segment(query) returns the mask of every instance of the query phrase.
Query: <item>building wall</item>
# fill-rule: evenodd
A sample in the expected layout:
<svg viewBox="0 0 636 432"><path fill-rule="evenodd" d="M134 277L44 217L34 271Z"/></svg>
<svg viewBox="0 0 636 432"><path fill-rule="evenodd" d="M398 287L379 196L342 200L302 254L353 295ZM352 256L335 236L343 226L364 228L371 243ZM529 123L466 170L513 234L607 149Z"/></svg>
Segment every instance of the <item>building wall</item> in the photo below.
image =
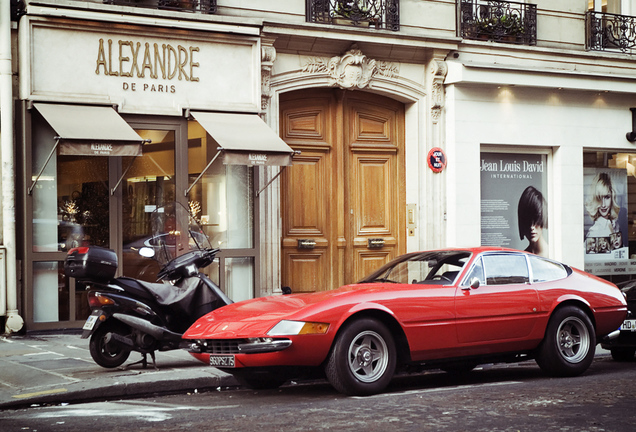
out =
<svg viewBox="0 0 636 432"><path fill-rule="evenodd" d="M418 210L416 235L407 237L407 250L480 244L480 159L482 151L513 152L542 152L548 155L548 198L550 202L550 256L583 268L583 155L586 150L631 151L635 146L624 138L631 129L631 109L636 91L636 65L631 54L587 51L585 20L588 4L579 0L533 0L537 7L537 46L461 40L457 35L457 0L400 0L400 32L305 22L306 0L217 0L218 10L215 16L102 4L102 0L32 0L27 3L33 15L41 15L44 7L61 21L72 19L87 23L103 20L124 32L131 26L149 26L163 35L199 31L197 37L205 40L209 33L231 42L242 35L254 39L254 92L250 110L258 109L258 101L270 127L278 129L277 95L293 90L334 85L328 73L307 67L313 62L338 57L355 47L370 60L385 62L395 70L394 76L376 76L366 88L358 89L390 97L405 103L407 203L415 203ZM261 271L264 295L279 291L279 189L276 182L262 195L261 210L263 226ZM26 64L29 47L18 47L14 23L13 58L17 98L17 79L22 81L23 98L30 97L30 76L17 73L18 53ZM426 168L426 152L435 145L447 151L448 164L445 171L436 175ZM278 172L275 168L260 172L261 185ZM169 114L178 116L186 106L174 106ZM97 99L79 98L74 101L105 102Z"/></svg>
<svg viewBox="0 0 636 432"><path fill-rule="evenodd" d="M584 215L583 152L587 150L633 152L635 145L626 140L625 133L631 130L631 113L629 109L633 104L633 94L577 89L566 89L512 85L473 84L457 83L447 87L448 111L453 111L447 120L447 132L449 159L456 160L456 165L449 166L449 189L454 190L454 197L449 199L449 245L462 246L479 244L480 240L480 191L480 151L487 150L501 152L547 151L549 155L548 171L550 218L550 256L580 268L584 268L584 250L582 246L584 235L583 219ZM588 77L589 81L597 81L595 77ZM489 75L497 75L492 70Z"/></svg>
<svg viewBox="0 0 636 432"><path fill-rule="evenodd" d="M404 34L440 38L454 38L456 34L456 2L452 0L401 0L399 4L400 22L400 35ZM267 24L285 24L304 25L309 29L323 32L325 28L334 28L330 26L326 27L321 24L305 24L305 10L306 0L279 0L272 2L265 2L258 0L217 0L218 15L236 16L262 19ZM378 33L373 31L367 31L367 34ZM342 25L334 27L343 30ZM383 36L390 36L390 33L383 33Z"/></svg>

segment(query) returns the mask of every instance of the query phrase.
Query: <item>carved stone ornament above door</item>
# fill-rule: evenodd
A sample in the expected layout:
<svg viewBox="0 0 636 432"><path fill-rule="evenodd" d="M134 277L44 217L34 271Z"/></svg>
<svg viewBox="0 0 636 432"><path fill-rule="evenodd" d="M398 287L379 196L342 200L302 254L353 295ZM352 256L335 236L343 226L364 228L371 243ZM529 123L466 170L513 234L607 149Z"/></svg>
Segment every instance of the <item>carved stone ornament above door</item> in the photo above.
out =
<svg viewBox="0 0 636 432"><path fill-rule="evenodd" d="M351 47L344 55L332 57L328 61L322 58L310 58L303 68L303 72L312 74L323 73L329 74L331 86L352 90L357 89L363 89L369 87L373 78L377 75L394 78L398 76L399 72L396 65L386 62L379 62L373 59L368 58L354 43Z"/></svg>
<svg viewBox="0 0 636 432"><path fill-rule="evenodd" d="M261 116L265 121L265 112L267 111L272 96L271 85L271 79L273 64L276 58L276 50L273 45L274 39L263 38L261 44L261 107L262 111Z"/></svg>

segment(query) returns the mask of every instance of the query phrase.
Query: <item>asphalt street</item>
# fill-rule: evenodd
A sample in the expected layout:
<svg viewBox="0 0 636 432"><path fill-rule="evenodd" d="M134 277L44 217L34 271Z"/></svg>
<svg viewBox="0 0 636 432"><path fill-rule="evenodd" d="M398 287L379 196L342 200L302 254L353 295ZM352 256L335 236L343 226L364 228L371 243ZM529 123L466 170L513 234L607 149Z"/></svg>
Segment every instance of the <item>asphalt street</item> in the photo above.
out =
<svg viewBox="0 0 636 432"><path fill-rule="evenodd" d="M636 423L636 412L633 408L636 398L636 361L616 363L607 354L596 357L590 369L583 375L571 378L552 378L545 375L533 361L512 364L480 366L468 375L457 376L439 371L397 376L384 393L366 397L348 397L338 393L323 380L308 382L292 382L276 390L256 391L236 387L202 392L187 392L96 402L33 407L21 409L0 411L0 429L4 432L34 431L65 432L105 429L112 430L190 431L199 430L227 431L254 430L261 432L351 431L386 432L451 432L455 431L478 432L632 432Z"/></svg>

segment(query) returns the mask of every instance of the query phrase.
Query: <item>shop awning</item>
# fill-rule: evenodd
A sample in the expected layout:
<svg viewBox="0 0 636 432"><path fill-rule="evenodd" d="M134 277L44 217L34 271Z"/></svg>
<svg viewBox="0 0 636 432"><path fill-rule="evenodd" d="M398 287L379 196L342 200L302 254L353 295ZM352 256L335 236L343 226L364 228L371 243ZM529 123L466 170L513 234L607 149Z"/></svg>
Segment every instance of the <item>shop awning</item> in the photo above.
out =
<svg viewBox="0 0 636 432"><path fill-rule="evenodd" d="M256 197L279 176L284 168L291 165L293 155L300 152L292 150L257 114L243 114L196 112L189 112L216 142L218 146L218 151L216 155L208 164L194 182L185 192L185 197L220 155L224 164L229 165L269 166L282 166L281 170L261 189L256 193Z"/></svg>
<svg viewBox="0 0 636 432"><path fill-rule="evenodd" d="M294 152L257 114L241 114L198 112L191 112L192 115L217 143L221 152L223 164L240 165L281 166L292 166L292 156Z"/></svg>
<svg viewBox="0 0 636 432"><path fill-rule="evenodd" d="M99 156L138 156L142 154L142 145L144 141L120 115L112 107L35 103L34 106L55 131L59 139L59 154L64 155Z"/></svg>

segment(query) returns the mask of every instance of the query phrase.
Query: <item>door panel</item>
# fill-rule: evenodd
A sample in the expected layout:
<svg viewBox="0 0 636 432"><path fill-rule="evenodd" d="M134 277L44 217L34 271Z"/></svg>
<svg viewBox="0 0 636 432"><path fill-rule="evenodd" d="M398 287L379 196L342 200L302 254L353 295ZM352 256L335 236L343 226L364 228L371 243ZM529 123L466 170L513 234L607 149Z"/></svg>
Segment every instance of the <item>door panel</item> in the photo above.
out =
<svg viewBox="0 0 636 432"><path fill-rule="evenodd" d="M322 248L307 252L294 252L292 248L286 248L283 259L287 262L287 268L285 286L293 287L294 293L312 292L319 291L318 287L323 287L327 285L327 277L329 276L325 270L329 266L325 265L328 255L326 249Z"/></svg>
<svg viewBox="0 0 636 432"><path fill-rule="evenodd" d="M378 250L376 251L370 250L362 246L357 249L354 261L356 264L354 282L357 281L370 274L388 262L391 258L390 251L386 250Z"/></svg>
<svg viewBox="0 0 636 432"><path fill-rule="evenodd" d="M302 152L294 158L294 165L286 169L281 176L281 199L284 204L281 213L283 228L282 253L282 286L291 286L294 292L309 292L325 290L331 287L333 251L334 246L332 220L332 179L331 166L332 144L330 119L332 115L331 94L312 93L312 98L308 101L304 96L288 98L281 102L281 136L293 148Z"/></svg>
<svg viewBox="0 0 636 432"><path fill-rule="evenodd" d="M345 183L344 187L345 201L349 207L350 230L347 236L350 240L345 262L351 262L352 266L345 266L345 274L349 282L357 281L374 269L371 263L381 266L404 251L404 233L405 229L404 212L405 207L403 171L404 163L403 128L403 106L394 101L363 93L355 93L346 97L344 101L344 119L345 131L350 131L345 147L345 160L349 162L345 170Z"/></svg>
<svg viewBox="0 0 636 432"><path fill-rule="evenodd" d="M283 241L282 282L296 292L328 290L358 280L404 250L404 242L400 231L404 231L403 128L403 107L400 103L375 95L337 90L310 90L281 95L281 136L293 149L302 151L282 176L282 201Z"/></svg>
<svg viewBox="0 0 636 432"><path fill-rule="evenodd" d="M391 234L391 228L393 205L395 198L391 183L392 172L391 165L392 161L387 156L375 157L362 156L353 154L353 176L351 184L356 186L356 190L352 190L353 212L356 222L356 236L371 235L375 234L386 236Z"/></svg>
<svg viewBox="0 0 636 432"><path fill-rule="evenodd" d="M309 151L294 158L294 170L288 169L288 180L294 187L283 188L283 199L287 205L287 210L282 214L284 231L283 238L283 262L284 286L292 286L295 292L311 292L323 289L327 284L329 268L326 264L329 258L330 242L328 238L330 227L327 212L330 191L326 183L326 153L314 152ZM299 241L309 245L312 249L299 249Z"/></svg>
<svg viewBox="0 0 636 432"><path fill-rule="evenodd" d="M325 154L313 153L315 154L302 154L294 159L294 169L290 170L289 181L293 182L293 187L285 190L285 199L291 211L284 213L285 225L288 229L284 236L292 235L320 237L325 238L327 225L325 209L329 197L324 180L326 176Z"/></svg>

